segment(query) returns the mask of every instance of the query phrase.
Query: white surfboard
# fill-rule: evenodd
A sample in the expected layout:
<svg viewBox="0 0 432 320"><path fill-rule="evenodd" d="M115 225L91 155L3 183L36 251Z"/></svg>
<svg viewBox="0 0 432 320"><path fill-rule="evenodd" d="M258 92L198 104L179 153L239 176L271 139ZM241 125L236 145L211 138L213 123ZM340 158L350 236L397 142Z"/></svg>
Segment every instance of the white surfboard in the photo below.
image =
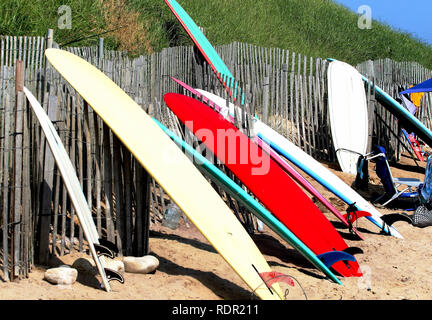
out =
<svg viewBox="0 0 432 320"><path fill-rule="evenodd" d="M65 149L63 144L47 114L38 101L28 89L24 87L24 92L42 128L51 151L53 155L74 208L86 239L92 256L102 280L103 286L106 291L111 291L109 281L114 279L123 283L124 281L122 276L113 270L106 268L106 261L102 254L113 257L114 253L110 249L100 244L100 239L89 208L75 170Z"/></svg>
<svg viewBox="0 0 432 320"><path fill-rule="evenodd" d="M368 117L366 97L363 81L361 75L355 68L348 64L340 61L334 61L329 64L328 71L328 104L332 137L337 158L342 171L347 173L356 174L356 167L359 156L365 154L367 149L368 135Z"/></svg>
<svg viewBox="0 0 432 320"><path fill-rule="evenodd" d="M256 118L254 118L254 134L273 148L273 149L293 163L303 171L314 179L349 205L354 204L358 210L370 212L371 216L366 218L386 233L399 238L403 238L401 234L392 226L387 225L381 218L381 213L371 204L353 189L349 186L337 176L312 157L274 130ZM226 116L233 116L235 107L231 102L227 108L225 99L216 95L200 89L195 90L217 105L220 113Z"/></svg>

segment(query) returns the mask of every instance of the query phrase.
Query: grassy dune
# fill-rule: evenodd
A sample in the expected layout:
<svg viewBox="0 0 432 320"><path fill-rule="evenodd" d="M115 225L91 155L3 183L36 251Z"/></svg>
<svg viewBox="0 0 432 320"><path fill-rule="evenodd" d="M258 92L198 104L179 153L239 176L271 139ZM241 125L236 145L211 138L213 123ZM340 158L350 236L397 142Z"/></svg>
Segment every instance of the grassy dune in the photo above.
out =
<svg viewBox="0 0 432 320"><path fill-rule="evenodd" d="M367 60L387 57L399 61L416 61L427 67L432 68L432 47L420 41L409 34L395 30L387 25L374 21L371 30L360 30L357 25L358 16L346 8L329 0L206 0L177 0L197 24L205 28L207 37L213 45L225 44L234 41L239 41L267 47L277 47L316 57L333 57L354 64ZM73 45L93 45L97 43L97 35L102 33L109 48L128 50L136 54L157 51L167 46L190 45L191 41L168 8L163 0L35 0L31 1L4 0L0 1L0 34L27 35L44 35L49 27L54 29L56 42L63 43L81 39ZM69 5L72 10L72 30L58 30L57 23L60 16L56 10L62 5Z"/></svg>

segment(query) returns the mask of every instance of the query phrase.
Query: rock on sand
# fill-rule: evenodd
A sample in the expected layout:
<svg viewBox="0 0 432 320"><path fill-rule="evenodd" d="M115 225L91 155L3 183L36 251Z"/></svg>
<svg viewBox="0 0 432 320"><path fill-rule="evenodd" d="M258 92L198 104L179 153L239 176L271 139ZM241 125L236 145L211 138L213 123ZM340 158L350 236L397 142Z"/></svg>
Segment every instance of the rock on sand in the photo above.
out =
<svg viewBox="0 0 432 320"><path fill-rule="evenodd" d="M123 260L125 271L131 273L138 273L145 274L150 273L156 270L159 265L159 261L156 257L149 255L145 255L147 256L139 257L124 257Z"/></svg>
<svg viewBox="0 0 432 320"><path fill-rule="evenodd" d="M44 279L53 284L60 285L72 285L76 280L78 275L78 271L75 269L68 266L60 266L62 267L52 268L47 270L44 275Z"/></svg>

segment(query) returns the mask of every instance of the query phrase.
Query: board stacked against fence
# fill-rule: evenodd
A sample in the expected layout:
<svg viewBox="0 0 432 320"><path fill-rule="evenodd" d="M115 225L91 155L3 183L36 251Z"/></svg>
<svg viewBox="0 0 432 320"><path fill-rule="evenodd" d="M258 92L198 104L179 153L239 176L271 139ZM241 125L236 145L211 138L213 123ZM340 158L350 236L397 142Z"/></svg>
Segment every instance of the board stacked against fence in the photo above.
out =
<svg viewBox="0 0 432 320"><path fill-rule="evenodd" d="M165 95L164 99L168 106L177 116L206 146L214 154L234 173L237 177L268 209L278 219L289 229L307 246L317 255L325 259L326 256L338 254L344 259L349 256L348 261L338 261L331 264L332 268L345 277L361 275L358 264L354 257L347 255L344 251L350 250L343 239L323 214L310 199L268 155L263 152L245 135L218 113L195 99L179 94L170 93Z"/></svg>
<svg viewBox="0 0 432 320"><path fill-rule="evenodd" d="M105 240L100 239L89 208L74 168L61 140L56 131L51 121L37 100L27 88L24 88L24 92L35 114L44 133L49 146L55 159L72 203L74 207L85 236L87 240L91 255L102 278L103 286L106 291L111 291L109 280L117 280L123 283L124 281L122 275L108 268L104 256L114 258L115 253L118 251L115 245Z"/></svg>
<svg viewBox="0 0 432 320"><path fill-rule="evenodd" d="M87 102L99 116L112 130L146 170L165 190L171 198L188 217L234 270L258 297L265 299L277 300L282 299L283 295L277 283L268 288L262 277L266 273L271 272L270 267L250 237L237 219L219 196L207 181L175 144L149 116L144 110L110 79L96 68L84 60L70 53L56 49L48 49L46 53L47 59Z"/></svg>

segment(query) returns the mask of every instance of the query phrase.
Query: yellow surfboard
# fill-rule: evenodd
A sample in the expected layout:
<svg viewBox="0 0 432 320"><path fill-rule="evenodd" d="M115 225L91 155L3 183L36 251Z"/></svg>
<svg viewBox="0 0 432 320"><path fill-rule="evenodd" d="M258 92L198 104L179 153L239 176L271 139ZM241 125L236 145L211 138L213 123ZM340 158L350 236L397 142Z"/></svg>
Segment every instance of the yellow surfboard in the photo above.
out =
<svg viewBox="0 0 432 320"><path fill-rule="evenodd" d="M92 65L75 55L59 49L48 49L45 53L48 60L105 122L140 163L176 203L219 253L260 299L281 299L282 295L280 288L276 283L270 290L263 281L260 274L272 271L255 244L235 216L207 181L176 145L158 126L142 108L108 77Z"/></svg>

